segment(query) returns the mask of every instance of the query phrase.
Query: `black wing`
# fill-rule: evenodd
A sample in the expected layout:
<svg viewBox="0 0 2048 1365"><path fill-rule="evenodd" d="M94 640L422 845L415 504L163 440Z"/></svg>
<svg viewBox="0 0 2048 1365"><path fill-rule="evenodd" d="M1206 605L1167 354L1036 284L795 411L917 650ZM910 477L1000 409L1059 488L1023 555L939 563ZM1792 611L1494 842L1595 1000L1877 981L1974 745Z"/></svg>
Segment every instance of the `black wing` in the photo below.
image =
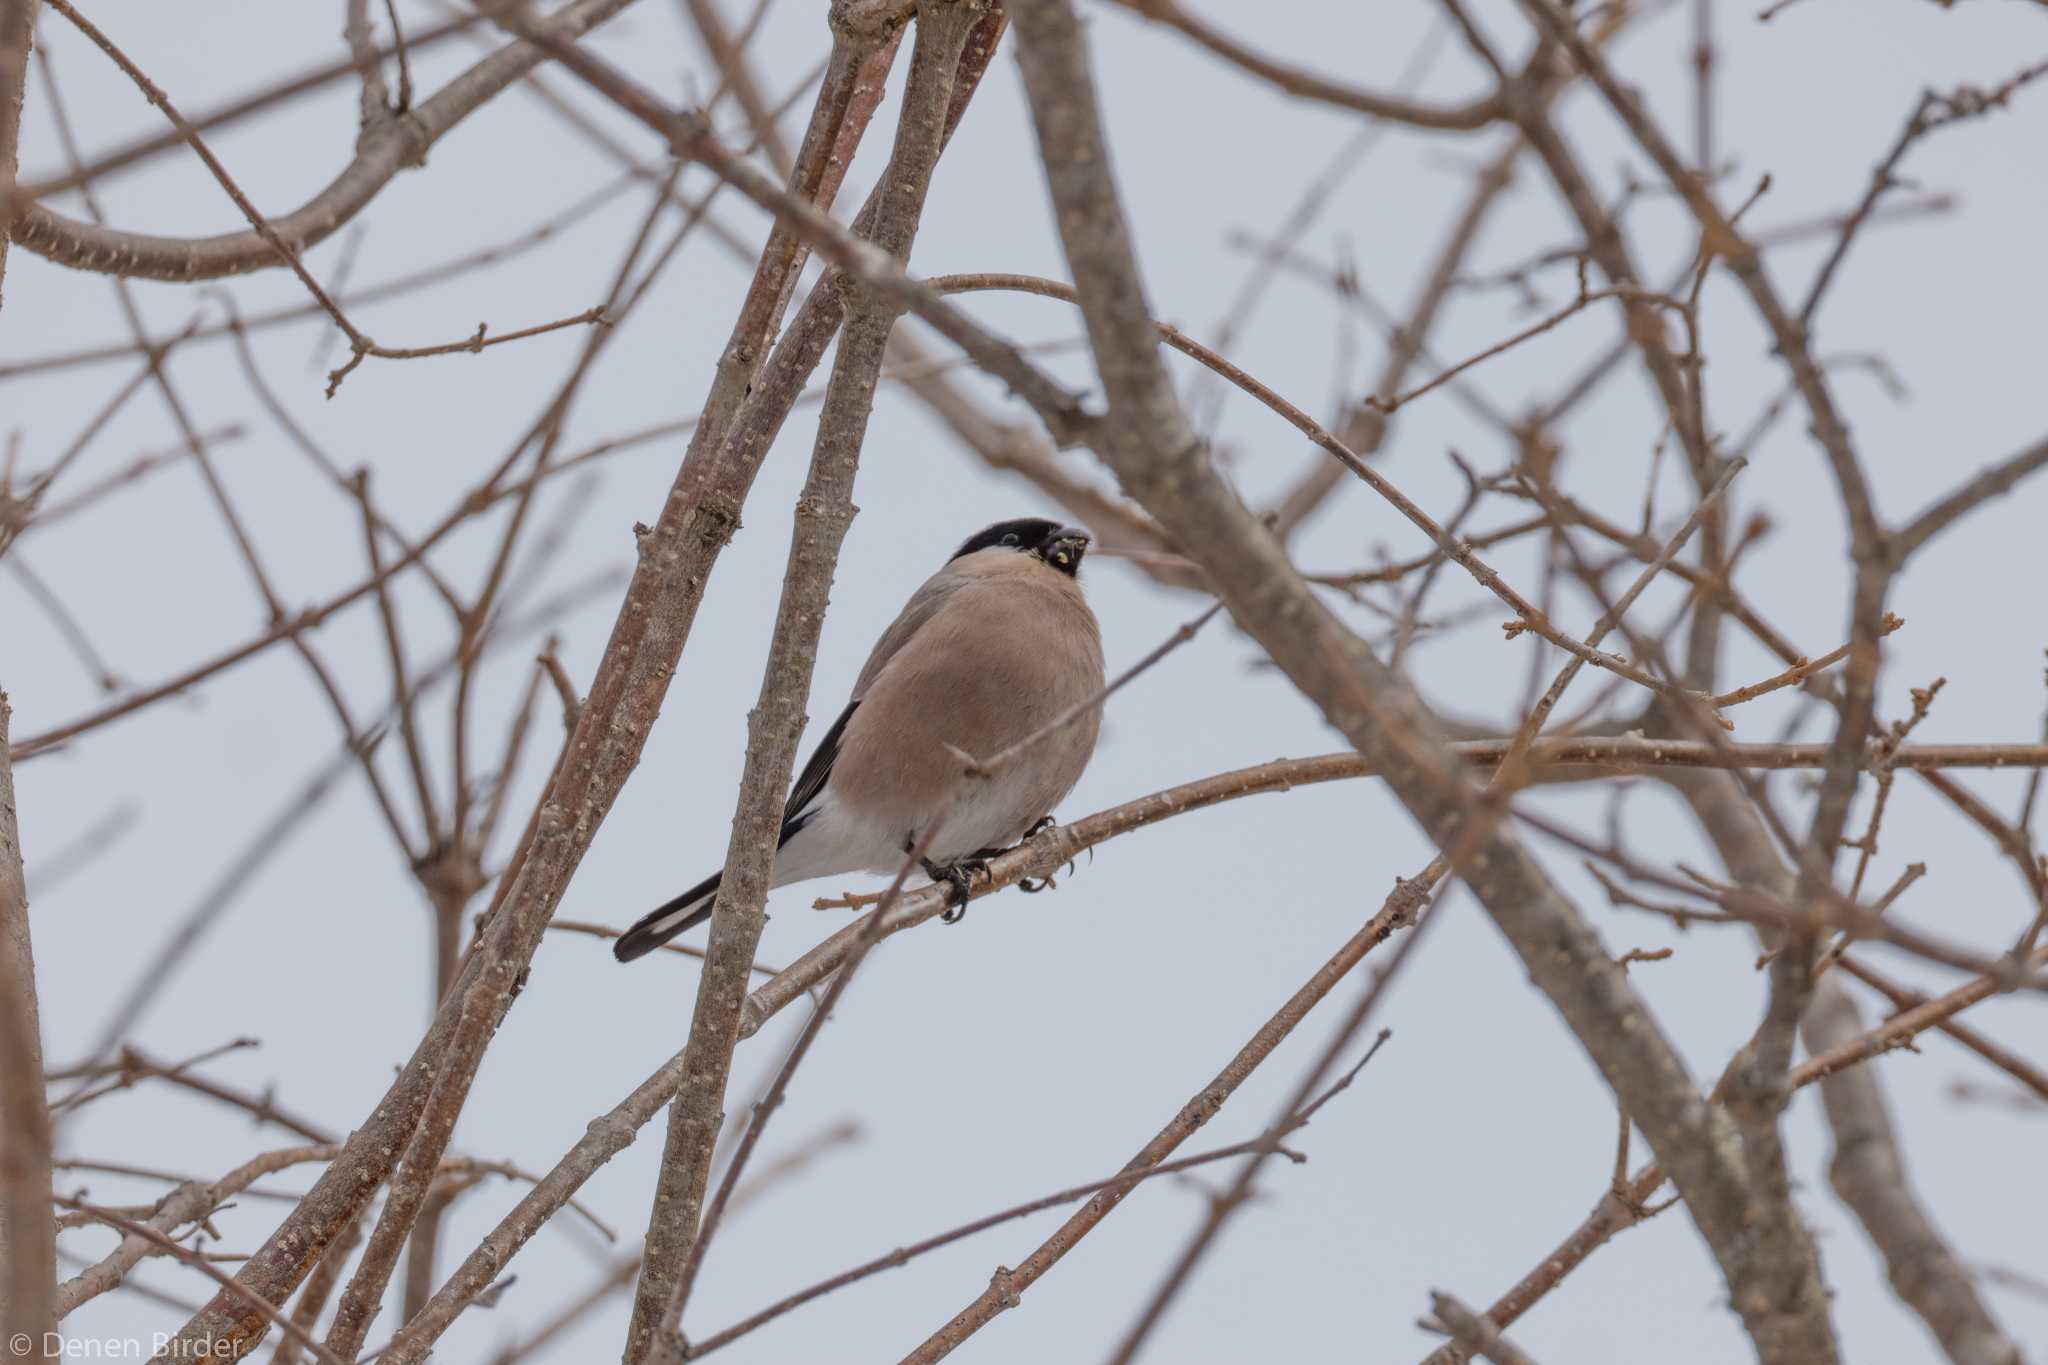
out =
<svg viewBox="0 0 2048 1365"><path fill-rule="evenodd" d="M787 800L778 846L785 844L808 823L815 813L811 808L822 792L830 776L848 723L859 703L857 699L849 702L820 741L797 778Z"/></svg>
<svg viewBox="0 0 2048 1365"><path fill-rule="evenodd" d="M644 916L614 944L614 956L623 963L644 955L709 918L722 878L722 870ZM812 807L829 778L847 724L859 701L848 704L815 749L796 781L785 806L785 815L777 846L784 845L816 815Z"/></svg>

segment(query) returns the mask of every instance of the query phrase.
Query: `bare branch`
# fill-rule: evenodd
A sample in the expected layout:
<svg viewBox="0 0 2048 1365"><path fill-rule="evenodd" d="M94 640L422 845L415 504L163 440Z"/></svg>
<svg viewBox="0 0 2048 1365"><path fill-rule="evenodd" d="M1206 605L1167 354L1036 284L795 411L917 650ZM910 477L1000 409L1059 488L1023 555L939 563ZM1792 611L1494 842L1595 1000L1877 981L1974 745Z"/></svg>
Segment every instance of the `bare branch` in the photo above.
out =
<svg viewBox="0 0 2048 1365"><path fill-rule="evenodd" d="M1103 1192L1123 1193L1141 1182L1230 1158L1276 1152L1298 1162L1305 1158L1278 1144L1307 1121L1304 1114L1293 1114L1254 1139L1190 1156L1161 1162L1069 1188L1007 1208L892 1251L795 1292L708 1338L691 1344L690 1359L699 1359L806 1303L885 1270L897 1268L922 1255L1005 1223Z"/></svg>
<svg viewBox="0 0 2048 1365"><path fill-rule="evenodd" d="M353 219L402 169L422 163L429 149L457 124L543 60L543 51L529 43L511 43L469 68L425 101L372 136L334 180L298 210L268 219L278 241L291 252L302 253ZM204 239L169 238L84 224L31 201L11 212L13 242L74 269L186 282L286 265L275 246L254 228ZM47 196L184 141L182 130L85 167L74 175L20 187L22 200ZM625 7L632 0L573 0L543 22L549 33L569 40L584 34ZM269 102L355 71L353 57L190 125L200 133ZM413 51L474 21L466 18L409 41Z"/></svg>
<svg viewBox="0 0 2048 1365"><path fill-rule="evenodd" d="M853 517L852 484L896 310L887 301L850 301L807 477L797 503L792 545L760 696L749 716L748 755L685 1054L686 1084L673 1106L624 1356L628 1364L671 1357L699 1226L754 954L766 922L763 910L784 804L795 762L826 604L843 537ZM869 241L900 262L910 255L935 167L944 148L964 62L986 63L987 54L968 50L986 11L982 5L926 0L918 9L916 42L892 156L879 185ZM964 79L971 90L980 67Z"/></svg>
<svg viewBox="0 0 2048 1365"><path fill-rule="evenodd" d="M1534 1365L1533 1359L1508 1342L1497 1327L1489 1320L1476 1314L1452 1295L1438 1291L1432 1293L1432 1310L1437 1320L1455 1339L1459 1347L1472 1355L1482 1356L1498 1365Z"/></svg>
<svg viewBox="0 0 2048 1365"><path fill-rule="evenodd" d="M0 1333L12 1342L29 1342L28 1357L46 1360L45 1344L59 1315L52 1296L55 1273L54 1227L43 1199L50 1184L51 1139L49 1114L45 1106L39 1010L14 780L5 744L12 709L4 692L0 692L0 1155L0 1278ZM0 6L0 68L6 61L4 42L12 38L13 6ZM0 88L0 110L4 110L6 91Z"/></svg>
<svg viewBox="0 0 2048 1365"><path fill-rule="evenodd" d="M15 198L17 182L19 138L29 59L35 36L37 9L36 0L10 0L0 7L0 224L6 221ZM0 309L4 309L4 289L9 240L5 233L0 233ZM32 1339L38 1343L43 1339L38 1332Z"/></svg>
<svg viewBox="0 0 2048 1365"><path fill-rule="evenodd" d="M1122 1169L1122 1176L1140 1178L1158 1168L1197 1130L1206 1124L1321 1000L1371 951L1400 929L1412 923L1443 867L1439 862L1414 881L1399 881L1385 903L1253 1036ZM1136 1180L1102 1189L1015 1268L998 1267L987 1289L906 1357L903 1365L928 1365L941 1359L1001 1313L1018 1305L1022 1294L1054 1266L1121 1203Z"/></svg>
<svg viewBox="0 0 2048 1365"><path fill-rule="evenodd" d="M1966 482L1953 493L1935 502L1893 536L1892 551L1903 562L1936 535L1985 502L2010 492L2021 480L2048 465L2048 439L2044 439L1986 469Z"/></svg>
<svg viewBox="0 0 2048 1365"><path fill-rule="evenodd" d="M1894 1289L1936 1336L1954 1365L2021 1365L2021 1350L1994 1322L1969 1274L1913 1194L1896 1132L1870 1068L1853 1068L1830 1074L1822 1084L1822 1098L1835 1143L1829 1178L1834 1190L1855 1213L1886 1262ZM1807 1047L1817 1058L1852 1040L1864 1029L1856 1007L1844 990L1820 990L1801 1024Z"/></svg>
<svg viewBox="0 0 2048 1365"><path fill-rule="evenodd" d="M1937 1020L1936 1027L1960 1044L2029 1088L2044 1102L2048 1102L2048 1071L1991 1040L1980 1032L1952 1018ZM1901 1013L1928 1004L1928 997L1902 987L1856 958L1845 956L1836 964L1841 970L1879 992Z"/></svg>
<svg viewBox="0 0 2048 1365"><path fill-rule="evenodd" d="M1383 766L1389 785L1441 850L1459 847L1461 835L1490 822L1421 700L1327 611L1209 466L1174 399L1113 181L1079 22L1065 3L1045 3L1016 14L1022 70L1061 233L1110 407L1097 449L1126 487L1209 572L1233 616L1360 752ZM1669 1160L1693 1220L1711 1246L1766 1359L1817 1365L1834 1355L1825 1304L1798 1287L1793 1329L1780 1341L1772 1329L1783 1281L1766 1291L1760 1278L1780 1269L1771 1255L1758 1255L1750 1230L1749 1187L1725 1116L1705 1104L1680 1059L1594 933L1517 841L1496 830L1487 834L1455 865L1660 1155Z"/></svg>
<svg viewBox="0 0 2048 1365"><path fill-rule="evenodd" d="M87 1302L118 1287L129 1271L145 1257L183 1251L168 1235L185 1225L206 1222L225 1202L266 1174L308 1163L332 1161L340 1149L332 1143L277 1150L255 1157L211 1183L187 1183L158 1203L146 1225L126 1227L128 1234L114 1251L96 1265L58 1287L57 1315L60 1319ZM94 1212L85 1206L73 1204L85 1212Z"/></svg>
<svg viewBox="0 0 2048 1365"><path fill-rule="evenodd" d="M1475 131L1500 117L1499 100L1491 96L1460 106L1439 108L1347 86L1270 59L1241 44L1171 0L1115 0L1121 6L1149 20L1177 30L1222 59L1296 97L1329 104L1416 128L1447 131Z"/></svg>
<svg viewBox="0 0 2048 1365"><path fill-rule="evenodd" d="M262 1321L273 1323L309 1349L326 1365L347 1365L341 1359L323 1347L294 1322L283 1315L275 1305L252 1293L215 1267L204 1257L172 1241L165 1233L150 1225L137 1222L115 1212L58 1195L52 1202L83 1212L128 1234L128 1240L142 1244L146 1250L157 1250L199 1270L223 1286L223 1292L235 1294L239 1302L254 1310Z"/></svg>
<svg viewBox="0 0 2048 1365"><path fill-rule="evenodd" d="M1900 182L1895 170L1916 141L1937 129L2005 107L2014 93L2048 73L2048 61L2027 67L1989 92L1966 86L1946 96L1930 90L1923 93L1886 157L1872 170L1870 184L1862 200L1842 223L1835 243L1818 272L1797 317L1802 328L1811 329L1816 311L1861 228L1869 221L1882 196Z"/></svg>

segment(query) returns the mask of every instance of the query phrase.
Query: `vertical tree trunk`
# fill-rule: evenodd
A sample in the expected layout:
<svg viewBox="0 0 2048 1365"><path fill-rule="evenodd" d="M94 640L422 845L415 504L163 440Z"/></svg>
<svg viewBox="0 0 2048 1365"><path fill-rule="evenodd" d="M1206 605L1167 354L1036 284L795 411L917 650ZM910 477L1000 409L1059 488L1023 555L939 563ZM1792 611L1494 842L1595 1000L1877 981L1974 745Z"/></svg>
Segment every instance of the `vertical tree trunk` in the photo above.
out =
<svg viewBox="0 0 2048 1365"><path fill-rule="evenodd" d="M45 1347L54 1333L55 1227L48 1203L51 1177L49 1117L46 1109L38 1011L25 882L8 743L10 708L5 693L0 691L0 1347L12 1360L43 1361L51 1358Z"/></svg>

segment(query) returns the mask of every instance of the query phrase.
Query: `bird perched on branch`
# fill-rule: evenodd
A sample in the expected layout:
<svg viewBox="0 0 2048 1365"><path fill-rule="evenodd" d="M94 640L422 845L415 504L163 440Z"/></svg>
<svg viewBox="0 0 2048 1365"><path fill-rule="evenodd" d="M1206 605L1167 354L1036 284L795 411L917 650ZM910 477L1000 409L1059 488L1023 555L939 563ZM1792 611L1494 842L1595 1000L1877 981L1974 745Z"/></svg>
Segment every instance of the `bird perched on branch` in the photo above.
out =
<svg viewBox="0 0 2048 1365"><path fill-rule="evenodd" d="M1048 730L1100 694L1106 681L1098 625L1077 581L1089 536L1044 518L999 522L969 538L915 594L874 647L845 707L804 766L787 800L770 886L856 871L894 873L932 830L922 863L927 876L951 883L952 919L965 902L971 877L992 856L1035 832L1083 774L1099 737L1099 709L1091 708ZM723 874L717 873L638 920L613 946L620 962L636 959L708 918ZM982 761L1005 755L990 771L972 772L962 754Z"/></svg>

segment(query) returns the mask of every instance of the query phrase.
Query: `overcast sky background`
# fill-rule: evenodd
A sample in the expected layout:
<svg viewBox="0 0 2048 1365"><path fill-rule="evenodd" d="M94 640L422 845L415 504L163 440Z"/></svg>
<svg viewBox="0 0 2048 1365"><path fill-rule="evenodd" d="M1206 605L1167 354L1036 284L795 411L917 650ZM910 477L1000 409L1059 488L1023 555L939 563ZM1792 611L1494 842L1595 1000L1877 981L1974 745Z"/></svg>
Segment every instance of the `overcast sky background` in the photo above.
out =
<svg viewBox="0 0 2048 1365"><path fill-rule="evenodd" d="M769 1129L763 1164L847 1117L862 1133L722 1230L689 1312L698 1338L823 1275L1008 1204L1116 1171L1431 851L1382 787L1360 781L1247 800L1110 842L1048 896L1004 895L885 945L863 969ZM1270 1170L1151 1342L1151 1361L1412 1360L1433 1340L1414 1325L1435 1286L1482 1306L1530 1268L1594 1205L1613 1165L1613 1099L1471 898L1459 893L1382 1008L1388 1048L1295 1142L1310 1162ZM53 1067L80 1057L178 916L336 747L335 723L299 661L285 648L19 769L46 1050ZM1922 144L1904 174L1960 198L1956 214L1867 233L1818 321L1820 353L1881 352L1911 389L1900 403L1862 370L1836 378L1885 517L1894 521L2041 433L2048 89ZM243 894L135 1037L167 1059L251 1035L263 1043L205 1068L346 1131L371 1110L427 1018L429 918L358 777L351 775ZM1991 85L2048 53L2048 16L2032 4L1808 1L1761 25L1749 5L1716 5L1724 203L1773 178L1750 223L1786 223L1851 205L1924 86ZM1116 165L1158 313L1206 335L1249 267L1230 232L1270 233L1359 124L1341 111L1291 101L1119 10L1087 6ZM718 863L813 427L805 408L784 429L718 571L646 754L570 889L560 915L623 925ZM299 420L408 528L432 526L531 423L582 339L573 331L447 359L367 363L323 401L329 328L310 322L261 334L261 362ZM673 954L621 969L595 939L551 934L489 1055L456 1136L461 1150L542 1171L683 1042L697 973ZM10 552L58 589L123 680L153 682L262 630L265 616L190 464L180 464ZM1899 588L1880 701L1886 720L1936 674L1950 681L1918 739L2031 741L2043 714L2042 486L2037 480L1928 550ZM873 637L958 540L989 521L1051 509L1028 485L984 469L900 390L883 389L869 434L810 711L835 715ZM362 216L358 285L508 239L615 176L614 165L517 89L462 124ZM1242 635L1218 625L1111 703L1097 761L1060 813L1067 820L1212 771L1343 746ZM2044 1277L2043 1117L1950 1099L1952 1082L2002 1080L1939 1036L1878 1062L1920 1192L1964 1260ZM1538 1359L1691 1365L1750 1357L1718 1272L1681 1210L1601 1251L1513 1332ZM246 423L219 463L287 602L309 605L363 576L357 516L264 417L222 343L179 351L168 367L201 427ZM938 173L913 269L1065 275L1008 39ZM961 1355L987 1363L1104 1356L1205 1212L1199 1190L1171 1179L1145 1187ZM700 233L613 344L572 417L566 450L696 411L748 269ZM1495 133L1443 138L1392 131L1339 189L1302 246L1404 309ZM340 55L341 5L111 3L92 14L188 114ZM744 1362L889 1360L913 1347L1057 1225L1058 1212L985 1234L802 1309L723 1354ZM1811 654L1839 645L1847 621L1842 517L1821 455L1796 411L1765 440L1731 497L1776 522L1739 582ZM550 320L596 304L647 202L638 188L512 264L353 313L379 343L418 345ZM1614 948L1678 946L1634 980L1697 1074L1713 1075L1754 1025L1762 993L1750 938L1610 909L1569 858L1545 855ZM1896 916L1989 953L2009 944L2027 910L2011 866L1914 781L1899 782L1872 882L1930 864ZM1914 1365L1940 1356L1825 1183L1828 1137L1812 1092L1786 1118L1802 1209L1817 1227L1846 1359ZM196 1097L150 1085L100 1101L59 1129L60 1155L214 1175L289 1138ZM1266 50L1388 90L1439 21L1424 2L1208 4L1200 8ZM1315 286L1279 278L1236 353L1251 372L1315 412L1371 382L1384 346ZM357 91L344 81L210 140L261 208L296 208L350 157ZM1565 487L1630 520L1662 418L1633 366L1566 425ZM93 682L10 572L0 572L0 668L19 740L96 706ZM111 285L12 252L0 364L124 337ZM439 1358L477 1361L577 1296L600 1271L588 1232L564 1215L526 1248L498 1308L462 1318ZM633 521L653 520L683 447L675 437L609 458L550 582L631 565ZM1496 470L1513 452L1441 391L1400 414L1380 467L1441 517L1462 494L1447 449ZM1490 608L1470 630L1417 646L1410 662L1433 704L1498 720L1518 701L1534 640L1502 642ZM114 224L171 235L233 231L237 213L194 160L170 155L101 187ZM1743 300L1720 279L1706 290L1711 426L1740 433L1783 382ZM161 119L99 54L48 12L42 31L88 154L158 130ZM0 426L42 468L131 369L128 362L0 381ZM677 6L645 0L590 41L678 100L716 84ZM1145 653L1202 606L1103 559L1085 572L1113 670ZM1601 308L1486 366L1473 377L1510 413L1555 390L1619 330ZM1294 544L1305 569L1346 569L1423 542L1367 489L1346 485ZM1271 1120L1363 982L1347 983L1185 1151L1249 1138ZM1262 506L1318 457L1271 414L1233 396L1218 430L1233 479ZM1690 146L1689 5L1640 22L1616 59ZM1526 159L1471 262L1484 272L1577 238L1540 169ZM660 1120L582 1192L629 1249L640 1238L662 1143ZM786 93L827 49L821 4L780 0L753 47L771 91ZM375 616L358 606L315 637L363 717L389 689ZM1715 865L1671 796L1645 784L1625 805L1631 844L1652 861ZM143 391L95 442L69 489L176 441L160 400ZM1607 193L1648 169L1595 98L1576 94L1566 122ZM1464 357L1529 320L1498 292L1461 296L1432 339L1442 357ZM835 882L777 892L761 958L785 963L842 921L807 908ZM965 306L1020 340L1073 339L1079 318L1060 302L980 295ZM493 756L531 667L525 644L495 659L478 694L477 748ZM1628 217L1649 276L1661 280L1693 247L1680 207L1653 197ZM65 1322L81 1342L176 1328L176 1311L112 1294ZM442 1240L447 1271L522 1193L499 1181L463 1197ZM587 684L617 607L609 590L560 626L569 673ZM42 891L37 869L119 807L138 818L111 850ZM1989 1003L1971 1021L2037 1059L2048 1047L2039 997ZM802 1025L797 1008L741 1049L730 1108L737 1113ZM544 1358L605 1360L623 1341L623 1293ZM41 87L31 87L21 157L25 179L63 168ZM159 335L218 305L189 286L135 285ZM2048 1343L2048 1301L1990 1286L1992 1308L2019 1342ZM417 658L451 638L435 600L409 579L400 597ZM227 1250L252 1250L286 1206L247 1198L220 1220ZM1480 69L1446 40L1423 88L1442 100L1478 93ZM303 299L277 269L227 283L245 311ZM892 96L839 201L857 206L887 153ZM436 562L472 586L495 538L472 529ZM1814 243L1769 257L1783 291L1800 297L1823 251ZM474 59L460 38L414 60L423 94ZM1791 704L1777 698L1737 711L1742 740L1776 738ZM107 1203L153 1198L161 1185L60 1172ZM1550 792L1534 805L1599 830L1603 796ZM1733 630L1723 672L1732 687L1775 666ZM190 1270L153 1263L136 1280L193 1300L209 1290ZM1504 51L1527 45L1512 4L1479 7ZM507 814L507 841L531 807L545 758L531 757ZM1967 774L1967 785L2010 812L2019 775ZM1872 961L1935 989L1956 979L1873 948ZM717 219L756 241L764 218L725 195ZM1477 586L1447 573L1437 613L1481 601ZM1691 503L1671 477L1659 503L1668 530ZM554 752L557 714L544 707L530 756ZM1531 589L1531 555L1504 550L1494 562ZM446 699L426 708L444 781ZM309 254L324 278L345 251L341 233ZM61 1244L96 1259L110 1239L88 1231ZM600 109L625 142L652 158L652 141ZM1568 267L1542 280L1554 305L1572 296ZM1083 356L1047 361L1085 387ZM1772 787L1806 821L1798 780ZM401 0L415 31L438 11Z"/></svg>

